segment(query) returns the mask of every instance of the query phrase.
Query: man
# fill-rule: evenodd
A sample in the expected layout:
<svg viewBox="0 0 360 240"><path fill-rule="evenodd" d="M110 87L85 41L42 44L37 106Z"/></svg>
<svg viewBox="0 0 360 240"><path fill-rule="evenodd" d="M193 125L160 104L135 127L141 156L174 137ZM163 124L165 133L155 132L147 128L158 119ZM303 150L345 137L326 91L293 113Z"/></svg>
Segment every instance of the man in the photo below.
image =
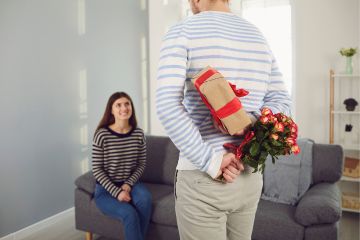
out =
<svg viewBox="0 0 360 240"><path fill-rule="evenodd" d="M251 235L256 211L262 188L262 175L258 173L251 173L251 169L246 168L244 172L240 174L244 167L235 157L233 153L227 153L222 146L226 142L240 143L242 139L237 136L231 136L220 131L214 126L211 115L190 80L192 76L209 65L222 73L227 80L251 93L247 96L240 99L249 116L255 120L260 114L261 108L268 107L275 113L280 112L289 115L291 102L275 60L267 43L263 36L255 26L243 19L230 12L227 0L189 0L194 15L179 23L170 29L164 38L161 52L158 76L158 86L156 96L157 113L168 135L180 151L180 155L177 167L176 190L176 214L180 237L184 240L193 239L240 240L251 239ZM226 184L213 180L222 175L225 180Z"/></svg>

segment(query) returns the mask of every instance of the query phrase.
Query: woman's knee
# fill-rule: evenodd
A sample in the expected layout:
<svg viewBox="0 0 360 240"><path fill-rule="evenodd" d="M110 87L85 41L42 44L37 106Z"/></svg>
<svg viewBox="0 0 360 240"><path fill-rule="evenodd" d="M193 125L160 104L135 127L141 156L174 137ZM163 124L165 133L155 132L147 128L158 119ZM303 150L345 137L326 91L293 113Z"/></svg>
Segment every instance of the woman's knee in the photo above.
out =
<svg viewBox="0 0 360 240"><path fill-rule="evenodd" d="M147 188L142 184L140 185L139 183L139 186L138 186L134 189L133 194L134 194L136 198L151 202L152 197L151 194Z"/></svg>

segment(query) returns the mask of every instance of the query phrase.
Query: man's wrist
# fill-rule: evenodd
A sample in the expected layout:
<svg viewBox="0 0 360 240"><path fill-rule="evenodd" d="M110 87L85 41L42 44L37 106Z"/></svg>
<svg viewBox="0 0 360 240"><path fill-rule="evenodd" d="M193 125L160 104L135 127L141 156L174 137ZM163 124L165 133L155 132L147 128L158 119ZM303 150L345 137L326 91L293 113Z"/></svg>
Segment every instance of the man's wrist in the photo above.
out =
<svg viewBox="0 0 360 240"><path fill-rule="evenodd" d="M220 168L221 165L224 152L220 152L218 153L213 155L210 161L210 163L207 171L206 171L213 179L217 178Z"/></svg>

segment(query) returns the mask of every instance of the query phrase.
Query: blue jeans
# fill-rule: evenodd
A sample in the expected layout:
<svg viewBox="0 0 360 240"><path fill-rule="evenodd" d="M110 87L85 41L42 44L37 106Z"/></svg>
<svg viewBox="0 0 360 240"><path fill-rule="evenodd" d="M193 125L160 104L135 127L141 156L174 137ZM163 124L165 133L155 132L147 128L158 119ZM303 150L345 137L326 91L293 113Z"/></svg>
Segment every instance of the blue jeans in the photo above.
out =
<svg viewBox="0 0 360 240"><path fill-rule="evenodd" d="M96 205L104 214L119 220L123 223L125 231L125 236L126 240L144 240L147 229L149 224L151 213L151 194L144 185L140 183L136 183L132 188L130 194L132 199L129 203L125 202L121 202L115 198L104 188L100 184L96 184L95 193L95 201Z"/></svg>

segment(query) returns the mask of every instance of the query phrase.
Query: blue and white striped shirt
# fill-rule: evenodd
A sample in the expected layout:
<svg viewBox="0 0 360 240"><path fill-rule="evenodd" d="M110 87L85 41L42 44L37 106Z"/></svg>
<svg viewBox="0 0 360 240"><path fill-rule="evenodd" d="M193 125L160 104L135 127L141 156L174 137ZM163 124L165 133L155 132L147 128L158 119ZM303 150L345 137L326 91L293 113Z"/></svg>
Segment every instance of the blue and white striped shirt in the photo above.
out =
<svg viewBox="0 0 360 240"><path fill-rule="evenodd" d="M262 33L252 24L232 13L209 11L205 11L190 17L172 27L164 37L160 55L156 97L157 114L168 135L180 151L180 155L177 170L188 170L199 169L207 172L210 176L215 177L220 167L222 156L225 152L222 146L224 142L231 142L238 143L241 139L224 134L214 127L210 113L190 80L194 75L208 65L216 69L230 82L249 91L249 95L240 99L247 113L260 116L260 109L266 106L275 113L280 112L290 116L291 99L286 89L280 72L275 59Z"/></svg>

